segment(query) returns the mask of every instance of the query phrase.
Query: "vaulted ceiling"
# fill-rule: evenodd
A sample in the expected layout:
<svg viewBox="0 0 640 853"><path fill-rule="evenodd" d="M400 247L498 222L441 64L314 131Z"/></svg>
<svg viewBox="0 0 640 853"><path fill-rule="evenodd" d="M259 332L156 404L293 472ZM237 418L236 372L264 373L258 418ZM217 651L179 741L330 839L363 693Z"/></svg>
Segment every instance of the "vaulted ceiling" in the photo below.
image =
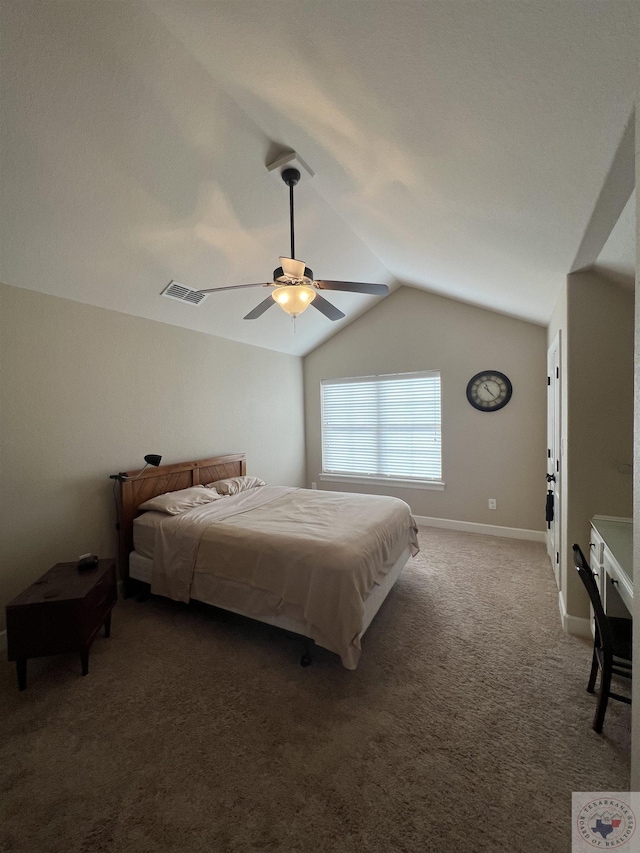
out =
<svg viewBox="0 0 640 853"><path fill-rule="evenodd" d="M607 277L629 288L633 288L635 284L636 260L636 194L634 191L629 199L601 251L594 266Z"/></svg>
<svg viewBox="0 0 640 853"><path fill-rule="evenodd" d="M279 256L288 254L288 192L264 167L279 145L297 150L317 174L297 192L297 254L322 278L410 284L542 324L548 320L559 288L574 259L634 104L639 8L635 2L479 0L453 3L448 0L232 0L121 0L117 3L88 3L82 0L3 0L1 281L286 352L305 354L378 300L371 296L330 294L348 318L333 324L311 308L298 319L294 334L289 317L275 307L256 322L241 319L264 295L259 289L212 295L197 308L159 298L171 278L196 289L269 279Z"/></svg>

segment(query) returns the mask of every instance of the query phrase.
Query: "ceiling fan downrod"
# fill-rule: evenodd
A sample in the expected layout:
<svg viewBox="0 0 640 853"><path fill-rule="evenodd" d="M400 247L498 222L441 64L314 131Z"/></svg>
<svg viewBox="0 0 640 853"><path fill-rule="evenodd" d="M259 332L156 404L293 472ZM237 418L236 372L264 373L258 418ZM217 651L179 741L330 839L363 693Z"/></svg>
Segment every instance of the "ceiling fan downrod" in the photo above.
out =
<svg viewBox="0 0 640 853"><path fill-rule="evenodd" d="M291 258L295 260L295 243L294 220L294 187L299 181L301 176L299 170L294 168L288 168L282 171L282 180L289 186L290 214L290 236Z"/></svg>

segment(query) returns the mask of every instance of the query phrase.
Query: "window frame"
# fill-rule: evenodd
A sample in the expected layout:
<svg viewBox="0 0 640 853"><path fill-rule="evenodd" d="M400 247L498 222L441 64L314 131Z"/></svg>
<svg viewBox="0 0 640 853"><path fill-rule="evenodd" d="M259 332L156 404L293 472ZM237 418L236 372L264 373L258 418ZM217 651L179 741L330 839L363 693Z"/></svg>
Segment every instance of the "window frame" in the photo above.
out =
<svg viewBox="0 0 640 853"><path fill-rule="evenodd" d="M401 373L381 374L321 380L320 386L321 470L318 476L321 481L376 485L395 485L402 488L444 490L445 484L442 474L442 375L440 370L423 370ZM325 471L324 412L324 399L323 386L355 383L360 382L413 378L430 377L438 376L440 388L440 477L429 478L419 477L405 477L398 475L387 475L379 473L371 474Z"/></svg>

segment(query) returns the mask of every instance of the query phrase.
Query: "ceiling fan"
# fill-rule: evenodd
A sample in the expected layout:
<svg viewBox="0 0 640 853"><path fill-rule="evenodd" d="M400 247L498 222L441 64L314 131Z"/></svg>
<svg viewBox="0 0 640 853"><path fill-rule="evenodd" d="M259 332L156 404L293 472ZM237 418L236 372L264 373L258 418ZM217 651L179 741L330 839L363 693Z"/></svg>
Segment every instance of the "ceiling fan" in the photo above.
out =
<svg viewBox="0 0 640 853"><path fill-rule="evenodd" d="M388 285L353 282L314 280L313 271L302 261L295 259L294 222L294 187L300 180L300 171L295 168L285 168L281 176L285 184L289 187L290 203L290 229L291 257L280 257L281 266L273 271L273 281L264 283L246 284L198 290L199 293L211 293L241 288L260 287L274 287L269 296L243 318L247 320L257 319L275 303L279 304L282 309L294 318L304 311L311 304L329 319L335 321L345 317L345 314L321 296L318 291L324 290L343 291L376 295L387 295Z"/></svg>

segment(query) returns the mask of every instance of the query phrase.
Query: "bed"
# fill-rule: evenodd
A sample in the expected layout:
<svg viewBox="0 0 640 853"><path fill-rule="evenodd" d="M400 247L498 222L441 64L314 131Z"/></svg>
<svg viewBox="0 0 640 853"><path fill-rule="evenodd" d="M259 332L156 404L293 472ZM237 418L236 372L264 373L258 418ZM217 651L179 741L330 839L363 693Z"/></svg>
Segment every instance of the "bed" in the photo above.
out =
<svg viewBox="0 0 640 853"><path fill-rule="evenodd" d="M312 642L339 655L345 668L356 669L361 653L360 641L411 555L417 553L417 529L408 504L394 498L262 485L169 515L139 509L152 498L196 486L208 486L230 477L246 477L246 461L243 453L131 472L121 484L120 518L121 534L120 560L125 577L150 584L151 592L181 601L198 600L299 634L309 642L300 663L309 664ZM205 490L217 498L215 487Z"/></svg>

